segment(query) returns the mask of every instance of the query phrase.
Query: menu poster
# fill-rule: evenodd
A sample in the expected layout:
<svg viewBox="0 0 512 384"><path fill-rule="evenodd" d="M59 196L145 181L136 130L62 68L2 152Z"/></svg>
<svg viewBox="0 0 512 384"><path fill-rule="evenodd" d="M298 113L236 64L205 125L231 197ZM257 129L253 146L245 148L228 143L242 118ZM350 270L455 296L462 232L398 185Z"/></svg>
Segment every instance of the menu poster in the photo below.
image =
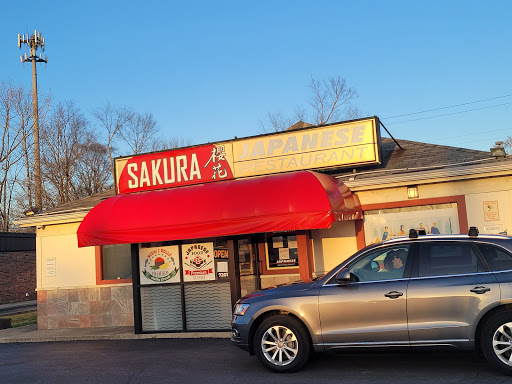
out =
<svg viewBox="0 0 512 384"><path fill-rule="evenodd" d="M214 250L213 242L206 243L186 244L182 245L182 254L184 278L184 282L203 281L215 280L216 278Z"/></svg>

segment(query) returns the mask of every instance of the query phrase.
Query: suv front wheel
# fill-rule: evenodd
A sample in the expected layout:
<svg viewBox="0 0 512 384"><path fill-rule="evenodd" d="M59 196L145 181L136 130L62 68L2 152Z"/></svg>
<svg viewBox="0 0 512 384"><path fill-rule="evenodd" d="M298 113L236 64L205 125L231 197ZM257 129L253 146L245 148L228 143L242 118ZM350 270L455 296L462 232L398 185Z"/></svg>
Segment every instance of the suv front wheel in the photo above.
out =
<svg viewBox="0 0 512 384"><path fill-rule="evenodd" d="M504 311L490 318L484 326L481 336L481 344L484 355L488 362L503 372L509 375L512 375L512 311Z"/></svg>
<svg viewBox="0 0 512 384"><path fill-rule="evenodd" d="M269 369L278 372L292 372L301 368L309 359L312 349L311 342L307 330L302 323L292 317L285 315L277 315L269 318L263 321L257 329L254 340L254 348L256 356L263 365Z"/></svg>

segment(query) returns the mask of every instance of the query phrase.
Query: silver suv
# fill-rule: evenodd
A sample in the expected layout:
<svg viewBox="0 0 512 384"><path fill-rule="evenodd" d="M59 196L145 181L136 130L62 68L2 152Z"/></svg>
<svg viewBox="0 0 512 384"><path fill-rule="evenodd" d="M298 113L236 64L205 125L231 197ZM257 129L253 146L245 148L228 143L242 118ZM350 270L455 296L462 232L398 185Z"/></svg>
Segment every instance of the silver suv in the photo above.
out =
<svg viewBox="0 0 512 384"><path fill-rule="evenodd" d="M512 374L512 238L503 236L479 235L476 228L471 228L469 235L434 235L420 236L412 229L409 237L397 238L364 248L324 276L308 283L290 284L256 292L239 300L234 308L232 324L232 342L256 356L262 364L273 371L287 372L299 370L308 360L312 352L334 351L354 347L416 347L449 346L467 350L480 349L489 363L508 374Z"/></svg>

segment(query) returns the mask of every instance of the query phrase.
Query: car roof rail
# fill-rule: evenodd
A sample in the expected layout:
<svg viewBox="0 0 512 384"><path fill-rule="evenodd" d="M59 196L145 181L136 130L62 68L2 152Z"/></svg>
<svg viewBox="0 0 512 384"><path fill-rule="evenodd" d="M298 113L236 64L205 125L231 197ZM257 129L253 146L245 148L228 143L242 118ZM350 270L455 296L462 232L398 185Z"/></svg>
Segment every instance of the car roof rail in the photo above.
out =
<svg viewBox="0 0 512 384"><path fill-rule="evenodd" d="M418 229L413 228L409 230L409 238L414 239L421 235L421 236L426 235L426 231L424 228L420 228Z"/></svg>
<svg viewBox="0 0 512 384"><path fill-rule="evenodd" d="M477 227L474 226L470 227L470 228L468 232L468 236L471 237L478 237L479 232Z"/></svg>

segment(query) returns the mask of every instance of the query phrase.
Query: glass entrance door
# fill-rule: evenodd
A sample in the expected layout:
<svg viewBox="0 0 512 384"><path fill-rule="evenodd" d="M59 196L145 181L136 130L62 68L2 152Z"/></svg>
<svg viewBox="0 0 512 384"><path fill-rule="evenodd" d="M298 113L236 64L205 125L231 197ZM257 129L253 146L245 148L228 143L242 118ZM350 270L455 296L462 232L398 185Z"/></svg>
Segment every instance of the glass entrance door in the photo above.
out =
<svg viewBox="0 0 512 384"><path fill-rule="evenodd" d="M242 297L259 289L260 289L259 268L257 246L254 237L248 237L246 238L238 239L237 242L238 257L239 263L240 279L241 295Z"/></svg>

